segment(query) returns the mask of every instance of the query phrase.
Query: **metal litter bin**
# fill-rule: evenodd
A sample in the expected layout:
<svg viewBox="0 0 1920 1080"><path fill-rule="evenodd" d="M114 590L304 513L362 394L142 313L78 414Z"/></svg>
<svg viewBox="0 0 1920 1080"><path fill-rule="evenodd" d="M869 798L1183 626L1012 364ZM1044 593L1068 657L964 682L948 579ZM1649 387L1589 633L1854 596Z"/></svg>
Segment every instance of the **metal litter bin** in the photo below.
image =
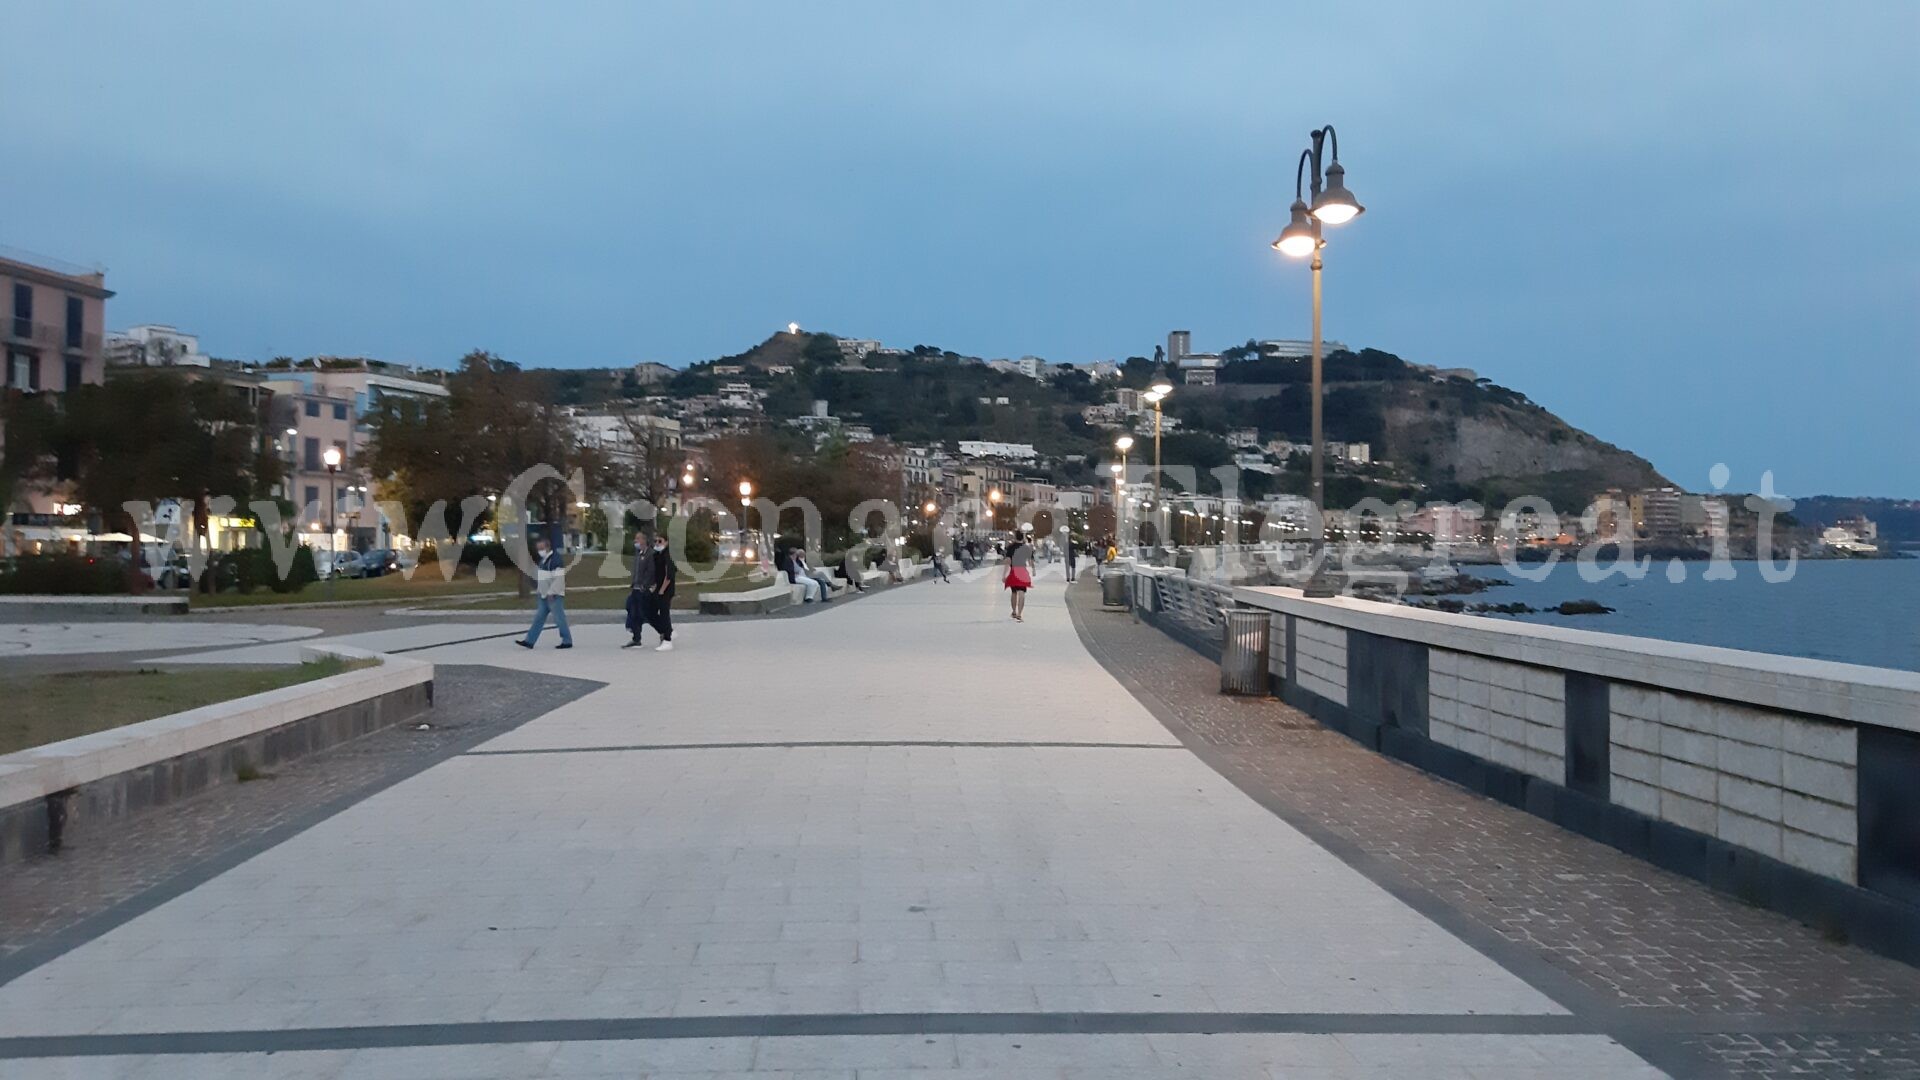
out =
<svg viewBox="0 0 1920 1080"><path fill-rule="evenodd" d="M1268 660L1271 617L1269 612L1258 609L1222 608L1221 692L1225 694L1262 695L1268 692Z"/></svg>
<svg viewBox="0 0 1920 1080"><path fill-rule="evenodd" d="M1101 578L1102 603L1106 606L1126 607L1128 603L1126 574L1115 567L1109 566Z"/></svg>

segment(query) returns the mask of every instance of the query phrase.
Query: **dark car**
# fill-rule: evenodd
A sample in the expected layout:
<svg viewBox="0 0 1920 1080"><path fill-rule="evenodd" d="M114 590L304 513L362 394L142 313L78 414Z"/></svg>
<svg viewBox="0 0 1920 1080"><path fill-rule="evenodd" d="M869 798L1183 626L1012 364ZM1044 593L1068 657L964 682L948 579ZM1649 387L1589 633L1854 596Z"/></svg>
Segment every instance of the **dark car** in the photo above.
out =
<svg viewBox="0 0 1920 1080"><path fill-rule="evenodd" d="M392 549L371 549L362 553L360 574L364 577L378 577L395 570L399 568L398 553Z"/></svg>

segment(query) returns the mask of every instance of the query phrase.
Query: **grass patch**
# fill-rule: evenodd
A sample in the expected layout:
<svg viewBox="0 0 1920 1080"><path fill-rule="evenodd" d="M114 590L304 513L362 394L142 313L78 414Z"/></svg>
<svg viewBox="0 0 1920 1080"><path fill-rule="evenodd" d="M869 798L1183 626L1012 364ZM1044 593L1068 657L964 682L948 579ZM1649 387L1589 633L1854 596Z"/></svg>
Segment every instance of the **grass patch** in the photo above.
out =
<svg viewBox="0 0 1920 1080"><path fill-rule="evenodd" d="M347 660L331 656L321 660L271 668L231 668L208 665L199 670L161 671L150 669L97 670L0 678L0 698L10 705L0 716L0 754L111 729L206 705L307 682L378 663L374 660Z"/></svg>

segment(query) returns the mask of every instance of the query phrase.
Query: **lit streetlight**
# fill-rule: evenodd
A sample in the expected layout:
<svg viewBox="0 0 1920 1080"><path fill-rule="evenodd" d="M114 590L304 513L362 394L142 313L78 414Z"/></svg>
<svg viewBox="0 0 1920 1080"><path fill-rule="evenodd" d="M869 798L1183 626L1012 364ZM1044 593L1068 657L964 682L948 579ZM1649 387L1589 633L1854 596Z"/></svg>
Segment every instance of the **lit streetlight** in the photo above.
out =
<svg viewBox="0 0 1920 1080"><path fill-rule="evenodd" d="M1352 220L1365 210L1344 184L1344 168L1339 164L1337 135L1330 125L1311 131L1309 147L1301 153L1296 170L1296 197L1290 208L1290 222L1273 244L1274 249L1294 258L1311 256L1312 331L1311 368L1311 497L1317 512L1324 518L1323 350L1322 327L1322 225L1340 225ZM1320 559L1315 558L1315 581L1308 584L1309 593L1323 593L1329 590L1319 580ZM1331 163L1323 169L1323 149L1330 151ZM1304 192L1302 180L1310 181Z"/></svg>
<svg viewBox="0 0 1920 1080"><path fill-rule="evenodd" d="M1156 530L1155 541L1157 545L1163 543L1162 528L1158 522L1161 511L1162 463L1161 455L1163 402L1173 389L1172 384L1163 374L1152 383L1144 397L1154 408L1154 493L1153 504L1156 514Z"/></svg>
<svg viewBox="0 0 1920 1080"><path fill-rule="evenodd" d="M332 580L338 568L335 511L336 494L335 489L335 477L343 459L341 451L338 447L328 447L323 454L323 461L329 477L328 532L328 596L332 594Z"/></svg>
<svg viewBox="0 0 1920 1080"><path fill-rule="evenodd" d="M737 486L742 508L739 525L739 548L742 555L748 550L747 525L747 516L753 490L753 484L747 480L741 480Z"/></svg>

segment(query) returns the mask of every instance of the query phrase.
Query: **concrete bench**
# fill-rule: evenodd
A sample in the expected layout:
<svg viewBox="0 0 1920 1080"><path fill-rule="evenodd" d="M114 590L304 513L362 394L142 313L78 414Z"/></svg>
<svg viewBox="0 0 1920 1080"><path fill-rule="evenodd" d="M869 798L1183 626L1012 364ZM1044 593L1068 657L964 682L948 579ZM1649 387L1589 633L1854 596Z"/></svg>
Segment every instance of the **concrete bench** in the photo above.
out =
<svg viewBox="0 0 1920 1080"><path fill-rule="evenodd" d="M699 613L714 615L765 614L777 611L798 602L795 585L784 581L778 581L755 589L726 593L702 593L698 607Z"/></svg>

